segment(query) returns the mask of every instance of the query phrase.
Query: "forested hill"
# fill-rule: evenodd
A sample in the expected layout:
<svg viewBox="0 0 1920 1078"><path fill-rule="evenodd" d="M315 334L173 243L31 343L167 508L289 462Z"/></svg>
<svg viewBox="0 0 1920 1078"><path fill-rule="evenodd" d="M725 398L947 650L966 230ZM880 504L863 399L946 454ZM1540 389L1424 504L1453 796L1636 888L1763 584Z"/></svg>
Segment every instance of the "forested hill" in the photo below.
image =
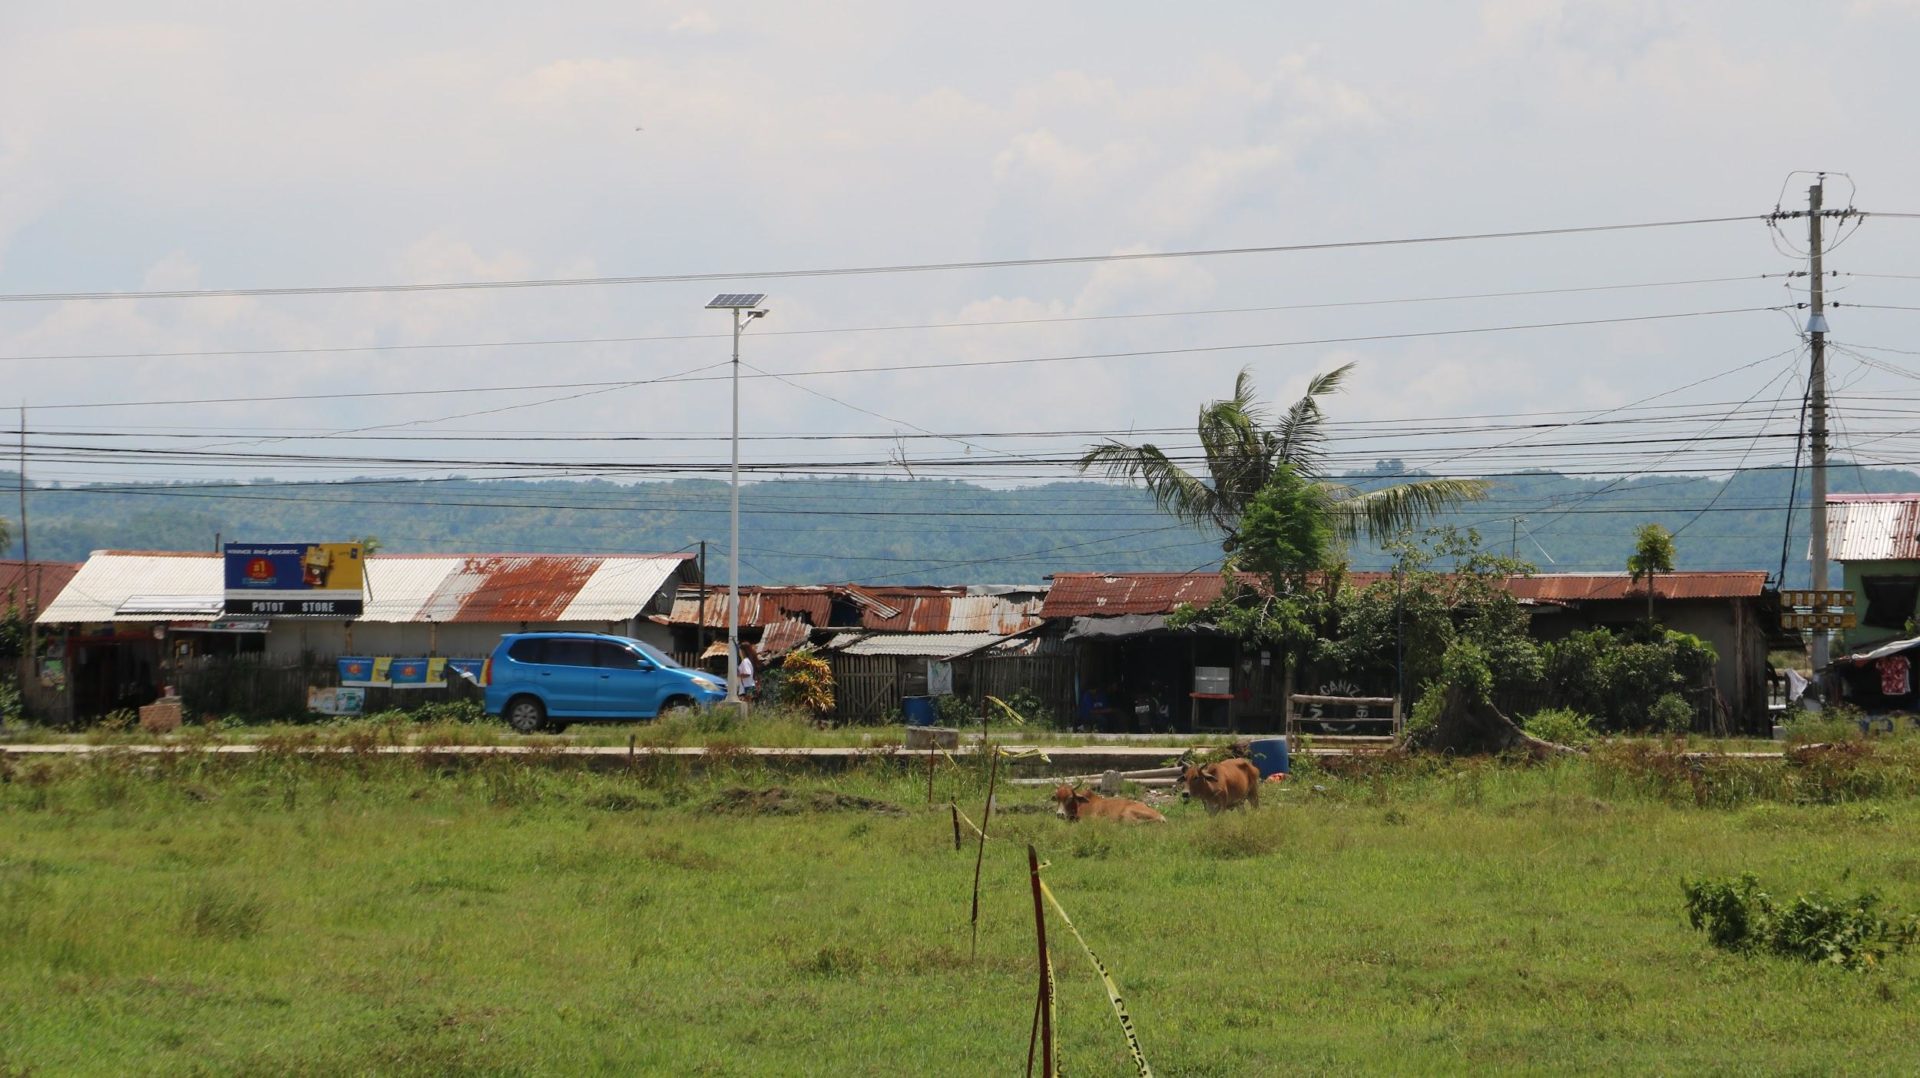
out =
<svg viewBox="0 0 1920 1078"><path fill-rule="evenodd" d="M599 480L394 482L374 479L326 484L259 482L34 487L28 497L34 557L79 562L94 548L213 550L216 534L232 541L378 537L387 552L657 552L695 549L706 539L712 578L724 579L729 488L712 480L621 485ZM751 483L742 494L742 580L752 582L1030 583L1059 570L1189 570L1217 564L1217 541L1162 514L1145 491L1083 482L999 490L950 481L816 479ZM1623 568L1637 526L1656 521L1676 532L1681 569L1780 569L1791 473L1769 470L1739 473L1730 480L1664 475L1625 480L1570 478L1544 473L1499 479L1492 498L1450 519L1478 527L1489 547L1512 551L1546 571L1611 571ZM1920 474L1847 466L1831 472L1835 492L1920 490ZM1794 533L1787 543L1788 584L1805 580L1806 511L1793 512ZM0 514L13 534L10 557L20 556L13 473L0 473ZM1385 567L1377 550L1355 549L1355 568ZM1803 474L1796 502L1807 500ZM1390 460L1378 472L1399 472Z"/></svg>

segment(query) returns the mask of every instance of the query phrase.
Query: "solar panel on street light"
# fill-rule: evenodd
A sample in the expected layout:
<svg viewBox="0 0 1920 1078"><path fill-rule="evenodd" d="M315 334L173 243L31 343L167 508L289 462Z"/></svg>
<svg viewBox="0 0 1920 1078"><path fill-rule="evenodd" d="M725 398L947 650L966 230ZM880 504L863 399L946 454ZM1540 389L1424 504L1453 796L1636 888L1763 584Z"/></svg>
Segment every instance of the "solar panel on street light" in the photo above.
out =
<svg viewBox="0 0 1920 1078"><path fill-rule="evenodd" d="M729 293L716 296L710 303L706 305L707 309L747 309L759 306L766 298L765 294Z"/></svg>

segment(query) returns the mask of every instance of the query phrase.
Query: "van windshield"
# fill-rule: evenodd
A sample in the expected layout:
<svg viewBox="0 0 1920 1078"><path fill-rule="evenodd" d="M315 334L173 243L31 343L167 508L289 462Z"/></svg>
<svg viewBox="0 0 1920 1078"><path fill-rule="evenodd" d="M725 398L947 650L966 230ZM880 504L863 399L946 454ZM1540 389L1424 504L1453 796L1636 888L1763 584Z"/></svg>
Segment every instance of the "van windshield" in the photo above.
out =
<svg viewBox="0 0 1920 1078"><path fill-rule="evenodd" d="M679 663L653 646L641 641L627 638L625 642L638 650L660 667L672 669L685 669Z"/></svg>

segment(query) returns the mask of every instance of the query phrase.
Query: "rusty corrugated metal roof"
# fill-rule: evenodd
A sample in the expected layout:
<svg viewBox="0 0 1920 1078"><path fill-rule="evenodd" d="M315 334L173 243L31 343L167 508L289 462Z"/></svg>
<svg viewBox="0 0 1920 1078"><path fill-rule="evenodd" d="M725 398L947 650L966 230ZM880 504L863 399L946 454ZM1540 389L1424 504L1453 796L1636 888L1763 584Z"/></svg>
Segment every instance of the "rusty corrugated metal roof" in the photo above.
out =
<svg viewBox="0 0 1920 1078"><path fill-rule="evenodd" d="M1628 573L1587 573L1545 574L1510 578L1507 589L1518 598L1552 602L1606 601L1636 597L1643 601L1647 594L1645 581L1634 581ZM1764 592L1768 573L1762 571L1679 571L1655 576L1655 598L1666 600L1756 598Z"/></svg>
<svg viewBox="0 0 1920 1078"><path fill-rule="evenodd" d="M77 563L71 563L36 559L30 563L19 559L0 559L0 608L12 604L38 611L48 608L77 573L80 567Z"/></svg>
<svg viewBox="0 0 1920 1078"><path fill-rule="evenodd" d="M790 619L769 624L764 630L755 648L764 660L777 658L808 642L812 627L806 622L796 619Z"/></svg>
<svg viewBox="0 0 1920 1078"><path fill-rule="evenodd" d="M1222 576L1217 571L1202 573L1176 573L1154 572L1108 574L1096 573L1055 573L1040 614L1048 620L1086 616L1114 616L1126 614L1166 614L1185 604L1203 605L1219 597L1222 591Z"/></svg>
<svg viewBox="0 0 1920 1078"><path fill-rule="evenodd" d="M1040 614L1046 619L1167 614L1186 604L1205 605L1221 595L1223 581L1218 571L1199 573L1057 573ZM1632 581L1628 574L1549 574L1510 578L1507 590L1524 601L1559 603L1624 599L1632 595L1644 600L1646 585ZM1757 598L1765 588L1767 574L1763 571L1679 572L1657 576L1655 596L1661 599ZM1393 579L1390 572L1350 572L1344 577L1347 585L1358 588Z"/></svg>
<svg viewBox="0 0 1920 1078"><path fill-rule="evenodd" d="M1831 495L1828 499L1827 529L1829 558L1837 561L1850 562L1920 559L1920 494L1880 494L1876 495Z"/></svg>

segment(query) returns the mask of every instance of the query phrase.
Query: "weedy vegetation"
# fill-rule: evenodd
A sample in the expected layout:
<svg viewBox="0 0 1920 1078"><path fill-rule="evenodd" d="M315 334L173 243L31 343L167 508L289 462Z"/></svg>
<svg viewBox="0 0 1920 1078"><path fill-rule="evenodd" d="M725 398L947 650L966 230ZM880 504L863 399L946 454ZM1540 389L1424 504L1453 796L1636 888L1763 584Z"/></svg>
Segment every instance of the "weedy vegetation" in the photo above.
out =
<svg viewBox="0 0 1920 1078"><path fill-rule="evenodd" d="M1157 1074L1582 1071L1764 1073L1910 1073L1920 1066L1920 969L1895 941L1920 892L1920 746L1865 741L1796 751L1787 761L1698 761L1661 746L1598 744L1591 754L1532 766L1407 755L1301 763L1292 780L1264 789L1261 809L1207 817L1198 805L1167 804L1168 824L1134 828L1055 819L1042 788L1006 784L1039 764L1005 763L983 869L979 955L968 959L972 848L954 851L948 799L977 817L986 779L973 762L939 763L931 807L923 769L872 759L838 772L773 770L733 753L621 758L599 771L562 757L396 758L361 752L232 756L106 754L86 760L0 760L0 1073L252 1072L299 1073L786 1073L970 1075L1017 1072L1024 1062L1036 974L1025 844L1051 863L1045 878L1116 977ZM1130 1074L1124 1043L1083 955L1053 932L1063 1063L1074 1074ZM1693 927L1675 880L1700 882ZM1764 901L1742 872L1801 899Z"/></svg>

